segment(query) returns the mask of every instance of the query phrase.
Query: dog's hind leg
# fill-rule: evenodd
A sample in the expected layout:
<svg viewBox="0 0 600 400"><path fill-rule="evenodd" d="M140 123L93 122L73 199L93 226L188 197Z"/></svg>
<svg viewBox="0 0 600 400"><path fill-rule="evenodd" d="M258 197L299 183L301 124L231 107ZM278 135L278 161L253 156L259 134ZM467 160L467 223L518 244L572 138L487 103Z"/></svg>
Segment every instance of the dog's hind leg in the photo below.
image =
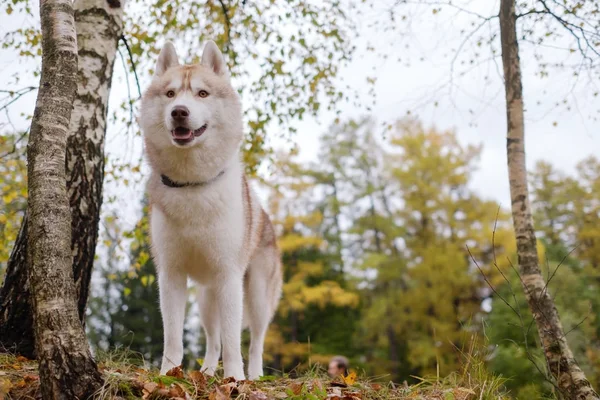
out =
<svg viewBox="0 0 600 400"><path fill-rule="evenodd" d="M268 327L273 314L273 288L269 286L272 284L270 277L273 273L273 267L268 266L279 261L267 250L261 248L254 256L250 264L245 281L245 304L247 317L251 335L251 341L249 353L248 375L249 379L254 380L263 375L263 358L264 342Z"/></svg>
<svg viewBox="0 0 600 400"><path fill-rule="evenodd" d="M220 323L219 312L216 300L216 293L214 288L205 287L198 285L197 290L198 300L201 322L206 338L206 351L204 361L201 370L212 376L216 371L221 352Z"/></svg>

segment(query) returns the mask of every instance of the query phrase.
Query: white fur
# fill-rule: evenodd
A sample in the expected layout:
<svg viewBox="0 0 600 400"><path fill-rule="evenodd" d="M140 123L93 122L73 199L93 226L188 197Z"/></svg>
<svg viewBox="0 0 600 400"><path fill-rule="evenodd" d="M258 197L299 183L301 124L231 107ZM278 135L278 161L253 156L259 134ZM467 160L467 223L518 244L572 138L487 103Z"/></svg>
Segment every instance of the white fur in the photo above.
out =
<svg viewBox="0 0 600 400"><path fill-rule="evenodd" d="M224 375L244 379L240 337L245 313L251 333L251 343L248 374L251 380L263 374L262 359L264 337L281 293L281 281L279 255L276 248L265 242L264 226L258 226L262 212L255 195L245 196L243 180L243 168L239 160L239 150L242 138L242 118L240 102L234 90L225 91L226 95L198 98L195 93L212 85L229 85L226 66L216 45L210 41L206 46L198 72L191 80L191 91L182 87L185 79L184 67L180 67L172 44L166 44L159 57L153 82L142 100L141 124L152 171L148 186L151 203L151 229L152 251L157 267L164 332L164 352L161 369L162 374L181 363L183 352L183 331L188 276L196 283L202 323L207 341L203 370L210 374L215 374L222 348ZM173 141L170 131L175 127L169 112L178 105L186 106L190 111L189 122L192 130L208 124L207 130L189 144L181 146ZM160 180L161 173L178 182L210 182L202 186L173 188L163 185ZM172 99L164 95L156 88L166 88L177 93ZM254 222L248 225L249 212Z"/></svg>

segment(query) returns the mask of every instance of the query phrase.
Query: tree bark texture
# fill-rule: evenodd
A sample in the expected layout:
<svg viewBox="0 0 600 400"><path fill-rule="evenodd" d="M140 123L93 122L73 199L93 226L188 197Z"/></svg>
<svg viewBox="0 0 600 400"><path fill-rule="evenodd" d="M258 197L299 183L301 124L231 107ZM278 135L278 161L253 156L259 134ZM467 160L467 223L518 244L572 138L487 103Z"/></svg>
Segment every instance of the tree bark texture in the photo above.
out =
<svg viewBox="0 0 600 400"><path fill-rule="evenodd" d="M91 397L102 384L102 379L91 355L84 331L78 316L72 266L71 239L71 214L67 195L65 165L66 147L72 108L77 88L77 45L72 0L43 0L39 3L42 32L42 70L39 90L31 126L27 155L28 163L28 188L27 249L28 271L34 319L34 333L39 364L41 391L44 399L74 399Z"/></svg>
<svg viewBox="0 0 600 400"><path fill-rule="evenodd" d="M72 263L79 317L84 322L98 232L104 170L104 141L107 123L108 100L118 42L123 30L123 8L118 0L76 0L74 4L79 61L77 79L77 91L70 120L66 159L67 186L72 218ZM26 272L27 230L25 218L8 263L6 277L0 293L0 346L9 351L19 353L30 358L35 358L29 285Z"/></svg>
<svg viewBox="0 0 600 400"><path fill-rule="evenodd" d="M500 0L500 20L502 59L504 72L507 115L507 152L513 223L516 237L518 261L523 288L530 308L535 320L549 371L555 380L558 388L567 399L599 399L575 360L567 342L558 313L540 270L535 234L528 193L524 135L524 111L521 70L516 25L515 0Z"/></svg>

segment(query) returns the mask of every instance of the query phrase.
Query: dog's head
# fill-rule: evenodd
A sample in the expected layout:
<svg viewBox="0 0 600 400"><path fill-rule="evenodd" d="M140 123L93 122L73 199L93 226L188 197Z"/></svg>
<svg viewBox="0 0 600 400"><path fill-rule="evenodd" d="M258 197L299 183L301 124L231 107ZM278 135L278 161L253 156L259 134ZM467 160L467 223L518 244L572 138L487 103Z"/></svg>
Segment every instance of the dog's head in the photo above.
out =
<svg viewBox="0 0 600 400"><path fill-rule="evenodd" d="M142 99L140 124L147 143L158 150L175 149L196 149L201 148L205 150L231 153L238 150L242 137L242 118L241 107L238 95L231 85L226 64L220 51L214 42L208 41L205 46L200 64L180 66L174 45L168 41L160 53L152 81Z"/></svg>

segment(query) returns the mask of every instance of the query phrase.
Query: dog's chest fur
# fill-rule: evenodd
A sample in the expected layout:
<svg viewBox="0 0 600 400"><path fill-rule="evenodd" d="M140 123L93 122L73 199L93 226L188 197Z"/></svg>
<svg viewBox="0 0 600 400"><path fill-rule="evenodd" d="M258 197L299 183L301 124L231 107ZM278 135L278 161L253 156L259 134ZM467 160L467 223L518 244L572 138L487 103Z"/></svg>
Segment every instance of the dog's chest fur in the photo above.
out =
<svg viewBox="0 0 600 400"><path fill-rule="evenodd" d="M241 170L237 165L228 170L218 179L203 186L178 188L166 187L156 175L150 180L149 189L152 205L151 221L154 243L158 242L167 249L169 258L177 258L178 263L191 278L203 284L209 284L216 276L231 272L238 275L245 270L248 258L244 249L245 233L245 211Z"/></svg>

